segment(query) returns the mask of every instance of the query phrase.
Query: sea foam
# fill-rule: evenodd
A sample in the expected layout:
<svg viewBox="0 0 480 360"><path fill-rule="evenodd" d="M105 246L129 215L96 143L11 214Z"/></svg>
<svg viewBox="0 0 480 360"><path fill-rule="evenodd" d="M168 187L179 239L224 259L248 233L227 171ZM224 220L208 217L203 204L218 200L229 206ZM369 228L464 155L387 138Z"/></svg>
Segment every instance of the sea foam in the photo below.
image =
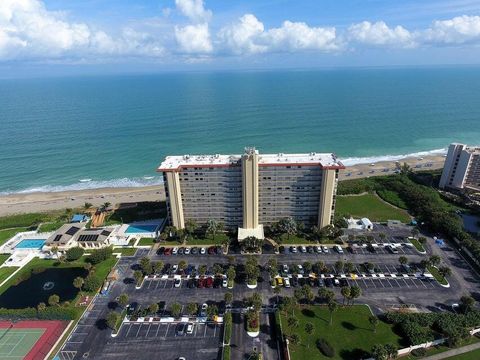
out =
<svg viewBox="0 0 480 360"><path fill-rule="evenodd" d="M358 157L338 158L345 166L350 166L362 164L367 164L380 162L391 161L396 161L407 158L419 157L423 157L443 155L447 153L447 149L444 148L427 151L424 151L407 154L399 155L389 155L366 157Z"/></svg>

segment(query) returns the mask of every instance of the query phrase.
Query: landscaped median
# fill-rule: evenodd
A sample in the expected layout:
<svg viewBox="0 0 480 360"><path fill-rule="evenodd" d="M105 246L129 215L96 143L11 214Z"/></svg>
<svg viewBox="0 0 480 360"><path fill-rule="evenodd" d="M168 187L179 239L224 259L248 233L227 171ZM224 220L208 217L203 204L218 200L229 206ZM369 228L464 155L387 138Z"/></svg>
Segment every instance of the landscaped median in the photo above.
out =
<svg viewBox="0 0 480 360"><path fill-rule="evenodd" d="M230 352L230 343L232 332L232 315L230 312L226 312L224 316L224 329L223 350L223 360L230 360L231 355Z"/></svg>
<svg viewBox="0 0 480 360"><path fill-rule="evenodd" d="M256 337L259 335L260 325L260 314L258 311L254 310L248 310L245 317L246 321L246 326L247 334L251 337Z"/></svg>
<svg viewBox="0 0 480 360"><path fill-rule="evenodd" d="M427 267L428 272L432 275L439 284L444 287L450 287L450 285L447 279L442 275L437 267L431 265Z"/></svg>
<svg viewBox="0 0 480 360"><path fill-rule="evenodd" d="M426 251L424 247L421 242L417 239L412 237L407 238L416 249L418 251L423 254L426 254Z"/></svg>

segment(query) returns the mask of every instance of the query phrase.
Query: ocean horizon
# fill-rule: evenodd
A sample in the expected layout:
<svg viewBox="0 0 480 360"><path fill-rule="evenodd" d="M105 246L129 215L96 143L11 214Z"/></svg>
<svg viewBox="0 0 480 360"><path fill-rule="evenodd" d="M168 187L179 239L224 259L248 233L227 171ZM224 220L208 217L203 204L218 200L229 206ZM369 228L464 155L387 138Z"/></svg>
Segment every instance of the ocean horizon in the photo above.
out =
<svg viewBox="0 0 480 360"><path fill-rule="evenodd" d="M110 187L135 187L161 184L162 178L154 171L166 155L222 153L241 153L245 146L255 145L262 153L293 152L335 152L346 165L398 159L408 156L424 156L444 153L450 142L480 143L480 68L468 67L428 68L350 69L299 71L193 73L0 80L0 167L0 194L76 190Z"/></svg>

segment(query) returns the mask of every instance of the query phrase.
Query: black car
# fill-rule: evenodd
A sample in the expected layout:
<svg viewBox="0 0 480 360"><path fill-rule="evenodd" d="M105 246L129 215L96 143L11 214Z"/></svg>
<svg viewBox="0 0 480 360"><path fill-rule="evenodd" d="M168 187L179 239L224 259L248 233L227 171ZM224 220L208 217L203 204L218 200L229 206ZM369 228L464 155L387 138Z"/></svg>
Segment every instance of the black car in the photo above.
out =
<svg viewBox="0 0 480 360"><path fill-rule="evenodd" d="M184 253L185 248L184 247L180 247L178 250L178 255L183 255Z"/></svg>
<svg viewBox="0 0 480 360"><path fill-rule="evenodd" d="M295 287L298 286L298 281L297 277L293 276L291 279L291 286Z"/></svg>
<svg viewBox="0 0 480 360"><path fill-rule="evenodd" d="M217 246L216 249L216 254L220 255L221 254L223 253L222 247L221 246Z"/></svg>
<svg viewBox="0 0 480 360"><path fill-rule="evenodd" d="M317 284L315 280L316 279L310 278L309 279L309 284L311 287L315 287Z"/></svg>
<svg viewBox="0 0 480 360"><path fill-rule="evenodd" d="M196 247L192 247L191 250L191 254L194 255L198 254L198 248Z"/></svg>
<svg viewBox="0 0 480 360"><path fill-rule="evenodd" d="M160 247L157 251L157 255L163 255L164 253L165 247Z"/></svg>
<svg viewBox="0 0 480 360"><path fill-rule="evenodd" d="M184 336L186 332L187 323L179 323L176 328L176 335L179 336Z"/></svg>
<svg viewBox="0 0 480 360"><path fill-rule="evenodd" d="M196 286L195 279L189 279L187 282L187 287L190 288L195 288Z"/></svg>
<svg viewBox="0 0 480 360"><path fill-rule="evenodd" d="M341 287L345 287L348 286L348 281L345 279L340 279L340 285Z"/></svg>
<svg viewBox="0 0 480 360"><path fill-rule="evenodd" d="M328 287L332 287L333 286L333 282L332 279L328 278L327 277L324 281L326 286Z"/></svg>
<svg viewBox="0 0 480 360"><path fill-rule="evenodd" d="M307 248L307 252L310 253L314 253L314 248L312 246L308 246Z"/></svg>
<svg viewBox="0 0 480 360"><path fill-rule="evenodd" d="M169 274L171 266L168 262L167 264L164 265L163 270L163 274Z"/></svg>
<svg viewBox="0 0 480 360"><path fill-rule="evenodd" d="M317 286L322 287L324 286L324 282L323 279L319 278L315 279L317 280Z"/></svg>
<svg viewBox="0 0 480 360"><path fill-rule="evenodd" d="M367 249L368 251L372 253L376 253L376 249L375 248L372 244L368 244Z"/></svg>

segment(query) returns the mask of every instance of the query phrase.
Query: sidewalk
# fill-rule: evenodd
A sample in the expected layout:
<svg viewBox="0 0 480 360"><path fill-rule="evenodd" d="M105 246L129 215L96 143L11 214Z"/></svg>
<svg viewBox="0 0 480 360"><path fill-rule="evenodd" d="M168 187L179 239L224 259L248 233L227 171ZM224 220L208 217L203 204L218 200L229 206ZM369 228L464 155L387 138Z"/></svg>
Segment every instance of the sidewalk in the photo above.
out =
<svg viewBox="0 0 480 360"><path fill-rule="evenodd" d="M446 351L438 354L423 358L423 360L435 360L446 359L453 356L469 352L478 349L480 349L480 343L474 343L476 344L467 345L459 348Z"/></svg>

